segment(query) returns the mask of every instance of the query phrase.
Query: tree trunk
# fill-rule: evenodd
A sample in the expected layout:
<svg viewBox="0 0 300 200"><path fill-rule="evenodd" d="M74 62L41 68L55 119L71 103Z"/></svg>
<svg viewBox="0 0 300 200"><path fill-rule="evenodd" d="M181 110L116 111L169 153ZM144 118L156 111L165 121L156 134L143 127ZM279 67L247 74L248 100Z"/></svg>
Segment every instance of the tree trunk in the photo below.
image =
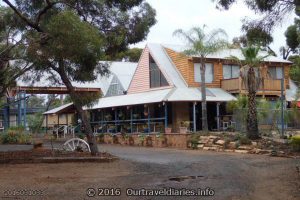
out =
<svg viewBox="0 0 300 200"><path fill-rule="evenodd" d="M205 77L205 65L204 56L201 56L201 65L200 69L201 79L201 90L202 100L201 104L202 110L202 129L204 132L208 132L208 128L207 113L207 109L206 94Z"/></svg>
<svg viewBox="0 0 300 200"><path fill-rule="evenodd" d="M88 143L90 147L91 153L92 155L96 155L99 151L97 145L96 140L93 134L93 132L86 113L82 108L82 104L81 106L77 101L78 97L72 84L68 78L64 69L63 63L61 62L60 62L58 71L62 80L67 88L70 94L70 96L77 111L79 116L81 117L82 123L85 129L85 133L87 137Z"/></svg>
<svg viewBox="0 0 300 200"><path fill-rule="evenodd" d="M247 137L250 139L255 139L259 138L258 129L257 115L256 100L256 90L257 88L255 78L255 72L253 67L249 67L248 74L248 104L247 123Z"/></svg>

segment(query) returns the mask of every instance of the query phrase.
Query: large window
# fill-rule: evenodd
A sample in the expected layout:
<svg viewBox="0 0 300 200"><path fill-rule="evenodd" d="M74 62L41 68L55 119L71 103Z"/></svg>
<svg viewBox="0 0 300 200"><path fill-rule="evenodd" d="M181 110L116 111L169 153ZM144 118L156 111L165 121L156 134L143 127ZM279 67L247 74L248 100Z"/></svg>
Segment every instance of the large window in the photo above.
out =
<svg viewBox="0 0 300 200"><path fill-rule="evenodd" d="M158 66L155 62L151 55L150 56L149 64L150 82L150 88L160 87L167 86L168 86L168 83L166 79L160 70Z"/></svg>
<svg viewBox="0 0 300 200"><path fill-rule="evenodd" d="M240 69L239 66L235 65L223 65L223 79L227 79L238 78L239 76Z"/></svg>
<svg viewBox="0 0 300 200"><path fill-rule="evenodd" d="M268 72L271 78L274 79L281 79L283 77L282 68L283 67L277 67L272 66L268 67Z"/></svg>
<svg viewBox="0 0 300 200"><path fill-rule="evenodd" d="M109 87L106 95L107 97L110 96L122 95L124 90L123 87L122 87L120 82L116 76L114 74L114 76Z"/></svg>
<svg viewBox="0 0 300 200"><path fill-rule="evenodd" d="M213 64L211 63L205 63L205 82L208 83L212 83L214 79L214 77ZM201 77L200 68L201 64L199 63L194 63L194 76L195 82L201 82Z"/></svg>

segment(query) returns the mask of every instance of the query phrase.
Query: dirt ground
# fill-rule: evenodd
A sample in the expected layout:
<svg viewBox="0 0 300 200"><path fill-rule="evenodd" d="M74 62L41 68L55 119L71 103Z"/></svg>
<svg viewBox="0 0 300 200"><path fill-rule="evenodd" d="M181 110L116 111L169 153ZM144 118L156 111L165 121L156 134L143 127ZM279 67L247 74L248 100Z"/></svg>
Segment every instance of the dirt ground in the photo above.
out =
<svg viewBox="0 0 300 200"><path fill-rule="evenodd" d="M275 158L267 156L209 152L203 151L197 151L166 149L141 148L137 147L124 147L108 145L102 145L100 149L119 156L120 160L110 163L71 163L49 164L32 164L0 165L0 198L5 199L123 199L237 199L245 200L249 199L292 200L300 200L299 175L295 167L300 164L300 160L288 158ZM142 196L130 197L126 196L126 188L142 189L140 188L153 189L173 188L182 189L195 189L200 188L204 189L210 187L214 192L214 196L202 197L194 197L196 196L184 197L180 196L166 197ZM121 196L107 196L87 197L87 188L121 188ZM27 193L39 192L42 191L42 196L16 196L16 192L24 192L25 189ZM182 179L178 182L177 176L182 176L189 179Z"/></svg>

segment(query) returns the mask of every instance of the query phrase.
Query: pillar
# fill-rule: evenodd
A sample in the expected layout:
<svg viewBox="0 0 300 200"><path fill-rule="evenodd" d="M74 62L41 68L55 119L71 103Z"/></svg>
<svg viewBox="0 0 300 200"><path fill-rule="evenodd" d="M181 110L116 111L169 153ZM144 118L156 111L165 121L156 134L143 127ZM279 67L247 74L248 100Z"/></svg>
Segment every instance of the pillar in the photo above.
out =
<svg viewBox="0 0 300 200"><path fill-rule="evenodd" d="M152 132L150 130L150 105L148 105L147 108L148 112L147 110L148 114L148 133Z"/></svg>
<svg viewBox="0 0 300 200"><path fill-rule="evenodd" d="M195 101L193 104L193 131L196 132L196 107L197 103Z"/></svg>
<svg viewBox="0 0 300 200"><path fill-rule="evenodd" d="M168 113L167 104L168 103L164 102L165 116L165 128L168 128Z"/></svg>
<svg viewBox="0 0 300 200"><path fill-rule="evenodd" d="M220 109L219 111L220 107L220 102L217 102L216 106L217 118L217 129L220 130Z"/></svg>

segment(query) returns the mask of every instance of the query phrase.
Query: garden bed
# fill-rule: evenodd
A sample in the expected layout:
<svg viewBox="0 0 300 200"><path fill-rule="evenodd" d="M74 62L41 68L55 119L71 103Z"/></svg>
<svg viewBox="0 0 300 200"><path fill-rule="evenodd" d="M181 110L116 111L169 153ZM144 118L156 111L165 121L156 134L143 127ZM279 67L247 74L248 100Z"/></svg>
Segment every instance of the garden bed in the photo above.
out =
<svg viewBox="0 0 300 200"><path fill-rule="evenodd" d="M113 161L117 159L117 157L113 156L110 154L105 152L101 152L94 156L93 156L88 152L75 152L59 151L57 150L53 151L49 149L32 149L34 150L24 151L16 151L4 152L0 152L0 164L9 164L32 163L49 163L72 162L109 162Z"/></svg>

